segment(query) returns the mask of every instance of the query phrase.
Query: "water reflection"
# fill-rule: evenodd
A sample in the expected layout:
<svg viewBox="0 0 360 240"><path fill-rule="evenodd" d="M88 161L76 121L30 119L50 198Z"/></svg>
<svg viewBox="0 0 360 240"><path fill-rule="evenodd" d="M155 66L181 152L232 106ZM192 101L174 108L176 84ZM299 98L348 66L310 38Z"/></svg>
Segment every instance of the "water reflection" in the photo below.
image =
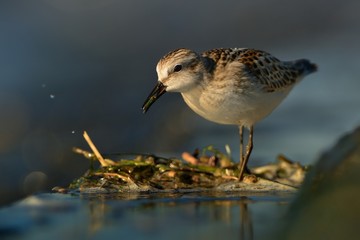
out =
<svg viewBox="0 0 360 240"><path fill-rule="evenodd" d="M89 216L88 231L89 237L98 238L114 234L135 238L148 238L165 239L170 236L174 239L193 239L197 238L217 239L221 238L234 239L257 239L253 236L271 235L272 230L260 225L264 224L263 220L254 224L253 219L260 220L259 216L254 218L252 210L254 205L258 205L265 201L261 197L229 196L206 195L204 196L174 193L176 194L144 195L105 195L100 196L88 195L81 195L82 198L88 200L87 211ZM255 234L257 229L263 232ZM268 197L265 202L270 200ZM268 214L264 212L260 214Z"/></svg>
<svg viewBox="0 0 360 240"><path fill-rule="evenodd" d="M244 201L243 200L240 204L240 217L241 221L240 230L240 239L253 239L253 231L251 215L250 211L248 209L248 203Z"/></svg>
<svg viewBox="0 0 360 240"><path fill-rule="evenodd" d="M182 194L178 193L154 194L88 194L84 195L74 194L42 194L29 197L14 205L0 209L0 238L15 239L23 238L30 239L64 239L70 236L74 239L104 239L108 238L127 239L223 239L274 239L274 231L278 229L289 202L292 196L273 196L255 195L245 196L240 194L222 193L190 193Z"/></svg>

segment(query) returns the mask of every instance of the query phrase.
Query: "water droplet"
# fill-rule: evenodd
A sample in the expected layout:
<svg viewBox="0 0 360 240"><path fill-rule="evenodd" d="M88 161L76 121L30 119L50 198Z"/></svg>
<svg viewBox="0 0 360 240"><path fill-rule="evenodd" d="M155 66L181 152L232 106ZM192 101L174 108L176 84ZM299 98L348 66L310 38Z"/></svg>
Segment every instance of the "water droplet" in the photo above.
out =
<svg viewBox="0 0 360 240"><path fill-rule="evenodd" d="M74 130L70 133L75 134L75 130Z"/></svg>
<svg viewBox="0 0 360 240"><path fill-rule="evenodd" d="M54 94L50 94L50 98L53 99L55 98L55 95Z"/></svg>
<svg viewBox="0 0 360 240"><path fill-rule="evenodd" d="M43 83L41 86L43 88L47 87L45 86L47 85Z"/></svg>

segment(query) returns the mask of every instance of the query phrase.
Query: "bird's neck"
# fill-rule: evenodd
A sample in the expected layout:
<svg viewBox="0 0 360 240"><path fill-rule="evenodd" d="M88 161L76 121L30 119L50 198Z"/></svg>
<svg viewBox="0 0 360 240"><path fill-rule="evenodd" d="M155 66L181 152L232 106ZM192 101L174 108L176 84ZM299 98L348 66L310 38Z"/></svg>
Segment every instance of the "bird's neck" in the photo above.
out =
<svg viewBox="0 0 360 240"><path fill-rule="evenodd" d="M202 116L204 115L201 106L200 101L201 95L204 91L204 86L201 84L199 84L185 92L182 92L181 94L184 100L189 107L197 113Z"/></svg>

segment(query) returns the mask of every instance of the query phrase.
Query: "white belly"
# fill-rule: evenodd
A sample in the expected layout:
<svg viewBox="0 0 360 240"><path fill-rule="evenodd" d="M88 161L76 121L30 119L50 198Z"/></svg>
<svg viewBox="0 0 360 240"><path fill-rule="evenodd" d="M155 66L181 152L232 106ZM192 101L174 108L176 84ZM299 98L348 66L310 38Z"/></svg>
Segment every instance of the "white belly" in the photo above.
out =
<svg viewBox="0 0 360 240"><path fill-rule="evenodd" d="M230 91L214 92L210 94L207 92L195 91L184 93L182 95L185 101L190 108L198 114L206 119L220 124L243 125L249 127L265 117L275 109L287 95L290 89L278 92L271 92L253 91L234 94L236 93Z"/></svg>

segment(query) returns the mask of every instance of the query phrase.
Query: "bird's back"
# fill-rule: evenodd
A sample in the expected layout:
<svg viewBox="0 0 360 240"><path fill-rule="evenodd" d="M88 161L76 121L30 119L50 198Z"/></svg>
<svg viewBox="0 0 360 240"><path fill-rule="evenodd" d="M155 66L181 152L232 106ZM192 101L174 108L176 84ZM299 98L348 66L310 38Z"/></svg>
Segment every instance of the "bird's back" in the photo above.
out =
<svg viewBox="0 0 360 240"><path fill-rule="evenodd" d="M238 71L241 71L251 79L261 85L265 92L271 92L286 89L293 86L298 81L308 74L316 71L317 67L316 65L311 63L307 60L303 59L292 61L281 61L267 52L259 50L243 48L229 48L225 49L219 48L221 49L213 49L203 53L202 56L210 61L210 68L214 75L224 71L228 66L241 63Z"/></svg>

